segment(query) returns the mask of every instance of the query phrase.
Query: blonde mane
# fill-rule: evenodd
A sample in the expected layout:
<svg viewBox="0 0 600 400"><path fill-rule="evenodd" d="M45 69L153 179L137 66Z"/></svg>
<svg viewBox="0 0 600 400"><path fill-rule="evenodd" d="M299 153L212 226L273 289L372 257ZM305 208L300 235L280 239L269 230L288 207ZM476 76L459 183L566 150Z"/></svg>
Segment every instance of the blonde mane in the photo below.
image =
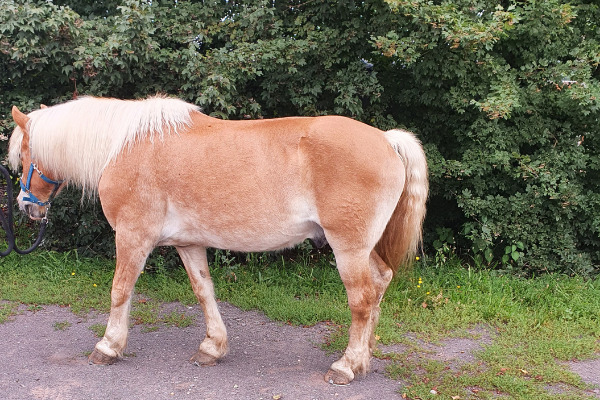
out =
<svg viewBox="0 0 600 400"><path fill-rule="evenodd" d="M30 121L28 127L32 159L39 163L57 179L62 179L81 187L89 195L95 194L101 176L105 168L126 148L145 138L162 140L165 134L176 133L180 128L191 125L191 112L199 108L178 99L162 97L153 97L143 100L125 100L89 97L82 98L51 107L34 111L28 114ZM17 128L12 135L9 146L9 161L12 168L17 169L20 163L20 151L23 135L21 129Z"/></svg>

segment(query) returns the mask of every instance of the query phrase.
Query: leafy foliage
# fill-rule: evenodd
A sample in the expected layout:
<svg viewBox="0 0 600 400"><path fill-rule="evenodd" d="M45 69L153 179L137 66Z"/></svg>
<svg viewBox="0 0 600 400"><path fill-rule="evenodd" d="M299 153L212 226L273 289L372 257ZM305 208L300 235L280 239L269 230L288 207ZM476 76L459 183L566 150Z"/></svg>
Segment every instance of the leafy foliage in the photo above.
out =
<svg viewBox="0 0 600 400"><path fill-rule="evenodd" d="M600 46L597 23L600 11L596 3L584 1L567 3L554 1L529 2L455 1L451 2L389 1L400 18L397 29L375 39L381 54L397 61L388 76L396 83L395 88L385 87L386 96L395 97L395 108L403 110L394 117L414 127L422 136L430 151L432 187L429 225L452 229L460 240L459 248L467 249L483 260L503 259L504 265L535 271L591 272L599 266L599 250L598 175L598 111Z"/></svg>
<svg viewBox="0 0 600 400"><path fill-rule="evenodd" d="M417 133L426 145L432 183L426 234L427 244L442 258L454 253L471 256L482 262L525 272L554 271L593 273L600 263L599 119L600 7L592 0L528 2L479 0L433 1L416 0L322 1L172 1L106 0L98 3L75 0L36 1L6 0L0 6L0 117L2 138L13 128L8 111L13 104L30 111L41 103L54 104L82 94L135 98L159 92L174 95L202 106L206 113L223 118L261 118L294 115L345 114L386 130L402 124ZM48 244L52 247L89 249L110 255L112 235L98 204L80 208L79 193L72 191L52 211L54 216ZM0 140L1 153L6 143Z"/></svg>

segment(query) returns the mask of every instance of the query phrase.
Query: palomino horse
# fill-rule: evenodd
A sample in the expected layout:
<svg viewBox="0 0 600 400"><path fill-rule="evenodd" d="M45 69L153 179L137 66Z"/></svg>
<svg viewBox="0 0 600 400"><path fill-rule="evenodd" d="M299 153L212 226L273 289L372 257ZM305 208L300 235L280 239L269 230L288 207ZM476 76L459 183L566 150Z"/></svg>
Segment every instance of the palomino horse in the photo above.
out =
<svg viewBox="0 0 600 400"><path fill-rule="evenodd" d="M18 197L20 207L34 219L44 218L53 198L67 182L80 186L87 195L99 195L104 214L116 233L117 260L111 295L111 309L106 331L88 360L96 364L112 364L122 355L127 343L130 303L136 281L144 267L147 256L155 246L173 245L177 248L206 319L207 333L191 360L200 365L212 365L228 351L226 329L216 304L206 256L207 246L245 252L269 251L293 246L307 238L328 242L334 252L340 276L346 288L351 315L348 346L340 359L332 364L324 379L334 384L346 384L368 370L381 299L398 266L409 263L419 246L428 188L426 160L420 143L410 133L398 130L385 132L344 117L333 116L244 121L224 121L202 114L197 107L177 99L158 97L135 101L87 97L24 114L13 106L12 115L17 125L9 144L9 160L14 170L23 164L22 189Z"/></svg>

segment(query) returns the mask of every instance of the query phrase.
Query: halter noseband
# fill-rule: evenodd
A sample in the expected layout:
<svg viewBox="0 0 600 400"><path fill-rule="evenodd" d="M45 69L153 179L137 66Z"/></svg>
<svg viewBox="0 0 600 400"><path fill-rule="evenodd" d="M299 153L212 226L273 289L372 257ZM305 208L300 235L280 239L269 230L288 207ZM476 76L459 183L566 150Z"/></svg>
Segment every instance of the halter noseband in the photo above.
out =
<svg viewBox="0 0 600 400"><path fill-rule="evenodd" d="M28 196L24 197L23 201L31 202L40 206L49 206L57 193L60 186L65 180L58 180L56 181L51 179L46 176L38 169L37 165L31 162L30 167L28 173L26 182L24 183L20 180L20 187ZM41 201L32 193L30 188L32 175L34 170L37 172L41 179L50 184L55 185L47 201L43 202Z"/></svg>

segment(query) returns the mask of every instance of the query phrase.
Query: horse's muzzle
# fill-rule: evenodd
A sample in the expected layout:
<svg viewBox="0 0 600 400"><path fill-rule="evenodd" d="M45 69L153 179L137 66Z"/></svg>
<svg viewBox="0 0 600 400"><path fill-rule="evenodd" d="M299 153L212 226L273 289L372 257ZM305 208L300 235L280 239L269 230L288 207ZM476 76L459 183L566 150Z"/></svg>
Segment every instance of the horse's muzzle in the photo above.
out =
<svg viewBox="0 0 600 400"><path fill-rule="evenodd" d="M36 220L41 220L45 218L46 216L46 211L47 213L46 207L43 207L35 205L31 203L25 202L23 205L22 209L31 219Z"/></svg>
<svg viewBox="0 0 600 400"><path fill-rule="evenodd" d="M25 194L22 190L17 197L17 202L21 211L29 216L32 220L40 220L45 218L47 211L47 207L38 205L24 200Z"/></svg>

